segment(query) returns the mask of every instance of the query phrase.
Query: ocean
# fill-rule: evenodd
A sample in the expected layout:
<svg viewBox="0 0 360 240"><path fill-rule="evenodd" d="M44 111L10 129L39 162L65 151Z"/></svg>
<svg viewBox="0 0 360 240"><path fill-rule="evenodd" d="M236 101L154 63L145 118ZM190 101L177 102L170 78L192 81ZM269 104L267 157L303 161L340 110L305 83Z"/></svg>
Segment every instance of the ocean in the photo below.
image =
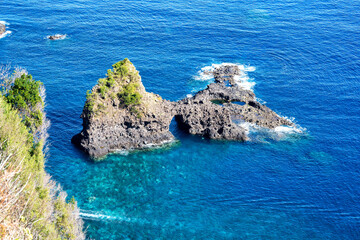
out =
<svg viewBox="0 0 360 240"><path fill-rule="evenodd" d="M194 0L190 1L138 0L123 1L61 0L1 0L0 5L0 21L7 22L8 34L0 39L0 64L25 67L35 79L43 82L47 90L47 115L51 122L48 157L46 169L68 194L76 198L85 222L88 237L92 239L360 239L360 11L360 1L323 0L313 1L248 1L236 1ZM91 89L113 63L129 57L139 71L147 91L159 94L164 98L175 101L204 88L212 80L203 76L202 71L214 64L235 63L244 68L243 79L262 102L282 116L292 119L304 133L272 132L250 129L252 140L246 143L209 140L185 134L173 122L170 128L179 141L175 145L146 151L124 152L110 155L101 161L94 162L70 143L71 137L82 130L80 115L85 101L86 90ZM48 41L47 35L68 34L64 40Z"/></svg>

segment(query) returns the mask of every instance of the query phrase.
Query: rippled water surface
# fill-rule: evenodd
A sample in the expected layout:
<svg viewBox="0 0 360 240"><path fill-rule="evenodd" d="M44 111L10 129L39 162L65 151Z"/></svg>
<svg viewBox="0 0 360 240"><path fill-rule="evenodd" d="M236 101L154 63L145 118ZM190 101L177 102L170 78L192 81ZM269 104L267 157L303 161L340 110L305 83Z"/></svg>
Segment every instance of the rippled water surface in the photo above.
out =
<svg viewBox="0 0 360 240"><path fill-rule="evenodd" d="M93 239L360 239L360 96L360 1L247 1L179 1L118 1L64 0L60 1L32 0L1 0L0 5L0 21L7 21L10 34L0 39L0 63L23 66L38 80L44 82L47 89L47 111L52 124L50 131L50 156L47 163L47 170L69 194L76 196L86 223L88 236ZM146 89L171 100L177 100L206 86L208 82L201 77L201 69L212 64L237 63L252 69L247 74L256 95L271 108L284 116L295 118L295 122L307 130L305 135L282 133L273 138L267 133L252 133L254 141L247 143L212 141L184 134L173 123L172 130L179 140L176 145L166 148L120 155L112 155L100 162L93 162L70 144L71 137L82 129L80 115L84 103L86 90L91 88L113 63L126 57L130 58L140 72ZM68 34L62 41L48 41L46 35Z"/></svg>

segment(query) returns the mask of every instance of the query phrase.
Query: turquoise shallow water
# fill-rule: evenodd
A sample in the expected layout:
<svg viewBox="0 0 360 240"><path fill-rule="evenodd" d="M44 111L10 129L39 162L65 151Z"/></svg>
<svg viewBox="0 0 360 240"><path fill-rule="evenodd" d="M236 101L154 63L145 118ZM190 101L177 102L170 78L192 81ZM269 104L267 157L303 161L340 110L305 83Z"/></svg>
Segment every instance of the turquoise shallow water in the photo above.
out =
<svg viewBox="0 0 360 240"><path fill-rule="evenodd" d="M50 131L50 154L47 164L47 170L69 194L77 199L87 226L88 237L95 239L360 239L360 180L359 176L360 84L360 2L356 1L229 1L125 1L38 1L2 0L0 4L0 20L8 22L12 34L0 39L0 64L10 63L24 67L38 80L44 82L48 93L46 110L52 123ZM206 86L207 82L196 80L202 67L217 63L230 62L255 67L248 75L255 84L254 91L271 108L284 116L293 117L300 126L307 129L307 134L288 136L280 140L267 138L265 142L256 141L247 143L212 141L184 134L172 124L172 130L179 140L178 144L170 148L120 155L112 155L100 162L94 162L70 144L71 137L82 129L80 115L84 103L86 90L91 88L113 63L126 57L130 58L140 72L146 89L171 100L176 100ZM52 42L45 37L56 33L67 33L66 40ZM254 133L255 140L264 134Z"/></svg>

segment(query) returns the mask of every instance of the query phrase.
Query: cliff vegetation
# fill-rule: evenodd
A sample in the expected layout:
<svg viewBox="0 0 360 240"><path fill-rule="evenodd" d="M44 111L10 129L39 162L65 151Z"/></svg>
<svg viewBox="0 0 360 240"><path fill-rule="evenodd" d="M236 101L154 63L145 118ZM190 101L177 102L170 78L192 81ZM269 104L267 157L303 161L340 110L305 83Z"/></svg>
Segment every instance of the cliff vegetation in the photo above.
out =
<svg viewBox="0 0 360 240"><path fill-rule="evenodd" d="M17 69L14 74L9 74L8 68L4 67L0 69L1 86L0 107L0 239L85 239L82 220L79 216L79 211L75 199L67 200L66 194L50 177L45 171L45 161L44 146L46 145L47 131L49 124L44 111L45 95L45 90L42 83L33 79L25 70Z"/></svg>

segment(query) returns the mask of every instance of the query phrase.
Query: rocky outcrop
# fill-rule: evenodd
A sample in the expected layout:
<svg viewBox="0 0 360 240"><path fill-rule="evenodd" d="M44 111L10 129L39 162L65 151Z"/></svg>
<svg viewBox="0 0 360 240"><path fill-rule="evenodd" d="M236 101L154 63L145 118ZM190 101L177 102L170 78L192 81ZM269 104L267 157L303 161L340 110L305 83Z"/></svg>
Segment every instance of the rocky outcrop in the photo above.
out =
<svg viewBox="0 0 360 240"><path fill-rule="evenodd" d="M0 23L0 35L4 34L6 31L6 26L4 24Z"/></svg>
<svg viewBox="0 0 360 240"><path fill-rule="evenodd" d="M138 72L129 60L125 60L113 65L113 70L108 70L107 78L100 79L98 84L92 89L92 93L88 93L87 100L82 114L83 124L83 130L72 138L72 142L93 157L101 157L113 151L144 148L148 146L159 145L174 140L174 137L168 129L173 116L182 129L189 133L203 136L207 138L245 141L248 140L246 129L242 128L242 123L246 122L270 129L283 125L293 126L291 122L279 116L266 106L259 103L252 91L244 89L237 85L234 79L241 72L236 65L229 65L221 66L208 73L213 75L216 81L195 95L176 102L171 102L163 99L158 95L146 92Z"/></svg>

